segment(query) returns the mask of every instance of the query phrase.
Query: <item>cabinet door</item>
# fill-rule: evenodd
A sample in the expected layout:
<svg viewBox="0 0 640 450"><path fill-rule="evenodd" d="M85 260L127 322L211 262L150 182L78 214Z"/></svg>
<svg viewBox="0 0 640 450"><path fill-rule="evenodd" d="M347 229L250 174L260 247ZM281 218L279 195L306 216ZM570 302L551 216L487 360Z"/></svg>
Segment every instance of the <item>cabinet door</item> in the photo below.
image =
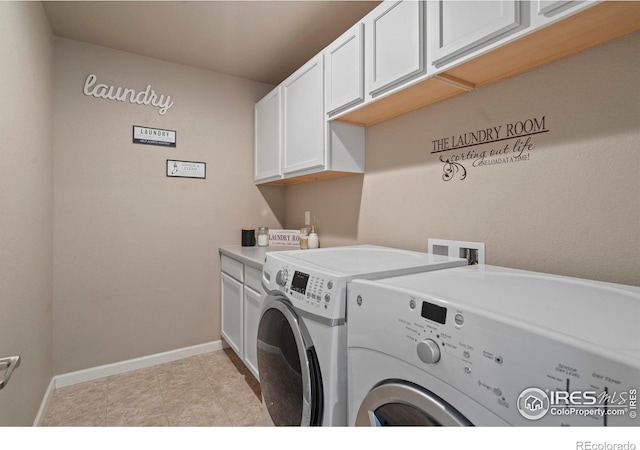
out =
<svg viewBox="0 0 640 450"><path fill-rule="evenodd" d="M367 90L371 96L375 96L400 83L425 72L425 5L423 1L407 0L400 1L385 1L365 17L365 43L367 82Z"/></svg>
<svg viewBox="0 0 640 450"><path fill-rule="evenodd" d="M281 135L281 103L280 88L278 87L268 94L255 105L255 113L254 172L254 178L256 182L264 182L273 181L281 178L282 174L281 169L281 148L282 144Z"/></svg>
<svg viewBox="0 0 640 450"><path fill-rule="evenodd" d="M224 273L221 273L221 310L222 320L221 318L222 335L231 348L237 353L240 358L243 358L243 334L242 330L243 324L243 284Z"/></svg>
<svg viewBox="0 0 640 450"><path fill-rule="evenodd" d="M364 101L364 57L363 34L364 24L358 23L325 49L325 88L326 110L328 114L358 103Z"/></svg>
<svg viewBox="0 0 640 450"><path fill-rule="evenodd" d="M579 2L568 0L538 0L538 14L545 15L549 14L563 7L567 7L569 5L574 5Z"/></svg>
<svg viewBox="0 0 640 450"><path fill-rule="evenodd" d="M326 121L324 115L323 86L323 73L322 54L318 54L282 83L282 89L284 113L283 130L284 135L283 152L283 174L287 175L312 169L322 168L325 163L325 133Z"/></svg>
<svg viewBox="0 0 640 450"><path fill-rule="evenodd" d="M468 50L473 49L499 36L519 27L521 22L520 7L520 1L516 0L492 1L451 1L442 0L435 2L429 2L429 33L431 37L431 53L434 66L441 65L454 59Z"/></svg>
<svg viewBox="0 0 640 450"><path fill-rule="evenodd" d="M259 323L261 308L261 298L260 294L245 285L244 292L245 313L244 318L244 363L258 380L259 379L257 359L257 332Z"/></svg>

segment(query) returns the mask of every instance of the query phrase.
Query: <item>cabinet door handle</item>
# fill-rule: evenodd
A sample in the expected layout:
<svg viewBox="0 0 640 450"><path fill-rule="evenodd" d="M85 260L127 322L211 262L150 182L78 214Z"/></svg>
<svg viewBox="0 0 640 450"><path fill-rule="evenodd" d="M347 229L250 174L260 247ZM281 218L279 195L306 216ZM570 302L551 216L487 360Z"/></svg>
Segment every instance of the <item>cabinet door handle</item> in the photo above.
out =
<svg viewBox="0 0 640 450"><path fill-rule="evenodd" d="M4 373L0 377L0 390L4 388L7 384L13 372L20 364L21 357L17 355L3 358L0 358L0 371L4 370Z"/></svg>

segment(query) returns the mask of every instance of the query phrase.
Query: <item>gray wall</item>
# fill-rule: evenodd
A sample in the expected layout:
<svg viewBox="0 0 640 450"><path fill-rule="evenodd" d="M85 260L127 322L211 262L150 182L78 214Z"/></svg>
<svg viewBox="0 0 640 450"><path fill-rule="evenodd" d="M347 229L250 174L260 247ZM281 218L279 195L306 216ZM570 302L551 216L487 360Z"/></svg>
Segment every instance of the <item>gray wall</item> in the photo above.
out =
<svg viewBox="0 0 640 450"><path fill-rule="evenodd" d="M53 243L52 234L53 212L52 92L53 78L53 37L40 2L0 2L0 59L2 63L0 89L0 253L0 357L20 354L23 359L8 385L0 393L0 426L22 426L32 424L52 375L52 267Z"/></svg>
<svg viewBox="0 0 640 450"><path fill-rule="evenodd" d="M640 286L640 163L638 119L640 115L638 48L640 44L640 32L629 36L464 95L410 113L366 129L366 174L360 176L292 186L286 189L286 227L296 228L303 224L304 210L310 210L315 218L321 244L326 246L356 243L372 243L426 251L428 237L486 243L486 263ZM442 181L444 164L438 158L463 154L462 150L431 154L434 140L542 116L549 131L532 137L534 146L527 161L475 167L466 161L467 178L460 181L460 172L450 181ZM514 140L466 148L477 152L495 150Z"/></svg>
<svg viewBox="0 0 640 450"><path fill-rule="evenodd" d="M56 53L54 99L55 202L54 239L55 246L54 283L54 373L59 374L199 344L220 339L220 285L218 246L240 244L240 228L265 225L277 229L284 212L282 187L257 189L253 182L253 106L272 86L56 37ZM87 75L95 73L99 82L143 91L149 83L158 94L170 95L174 105L162 116L157 108L85 96L82 91ZM177 131L177 148L132 144L132 127L136 125ZM206 179L166 178L166 159L206 162Z"/></svg>

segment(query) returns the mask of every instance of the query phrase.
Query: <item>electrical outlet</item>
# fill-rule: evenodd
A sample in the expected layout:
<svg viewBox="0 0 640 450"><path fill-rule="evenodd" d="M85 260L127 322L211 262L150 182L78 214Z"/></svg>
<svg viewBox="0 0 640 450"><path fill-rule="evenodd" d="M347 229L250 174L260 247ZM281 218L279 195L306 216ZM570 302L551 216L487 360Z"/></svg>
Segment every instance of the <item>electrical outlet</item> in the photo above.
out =
<svg viewBox="0 0 640 450"><path fill-rule="evenodd" d="M484 243L480 243L464 241L458 241L428 238L428 252L433 254L464 258L468 260L470 265L477 264L485 264L485 247Z"/></svg>

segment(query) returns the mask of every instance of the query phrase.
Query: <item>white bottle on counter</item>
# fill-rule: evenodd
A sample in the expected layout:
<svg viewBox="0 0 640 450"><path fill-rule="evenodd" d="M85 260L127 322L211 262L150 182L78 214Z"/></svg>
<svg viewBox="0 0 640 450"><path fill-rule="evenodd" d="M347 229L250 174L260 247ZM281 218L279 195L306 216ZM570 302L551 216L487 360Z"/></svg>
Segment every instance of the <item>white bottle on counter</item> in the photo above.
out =
<svg viewBox="0 0 640 450"><path fill-rule="evenodd" d="M315 229L312 225L311 232L308 237L308 248L310 249L314 249L319 248L319 241L317 233L316 234Z"/></svg>

